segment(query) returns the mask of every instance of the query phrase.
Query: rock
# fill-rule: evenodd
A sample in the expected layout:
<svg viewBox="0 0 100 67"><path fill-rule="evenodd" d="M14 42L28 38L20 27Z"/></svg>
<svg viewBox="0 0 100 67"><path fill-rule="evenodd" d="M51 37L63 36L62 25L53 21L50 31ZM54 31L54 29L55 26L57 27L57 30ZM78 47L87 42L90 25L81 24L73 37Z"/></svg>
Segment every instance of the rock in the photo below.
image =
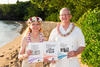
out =
<svg viewBox="0 0 100 67"><path fill-rule="evenodd" d="M3 53L2 55L1 53L0 57L4 57Z"/></svg>
<svg viewBox="0 0 100 67"><path fill-rule="evenodd" d="M7 60L9 60L9 57L6 57Z"/></svg>

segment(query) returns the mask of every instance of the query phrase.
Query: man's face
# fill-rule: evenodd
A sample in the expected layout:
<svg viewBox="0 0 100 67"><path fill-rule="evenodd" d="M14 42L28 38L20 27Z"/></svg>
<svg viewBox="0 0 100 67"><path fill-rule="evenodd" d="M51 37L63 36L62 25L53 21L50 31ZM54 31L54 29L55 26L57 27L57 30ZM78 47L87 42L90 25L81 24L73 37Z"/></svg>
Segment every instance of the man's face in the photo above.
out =
<svg viewBox="0 0 100 67"><path fill-rule="evenodd" d="M62 23L63 22L69 22L72 16L70 14L68 10L65 9L60 11L60 16L59 17Z"/></svg>

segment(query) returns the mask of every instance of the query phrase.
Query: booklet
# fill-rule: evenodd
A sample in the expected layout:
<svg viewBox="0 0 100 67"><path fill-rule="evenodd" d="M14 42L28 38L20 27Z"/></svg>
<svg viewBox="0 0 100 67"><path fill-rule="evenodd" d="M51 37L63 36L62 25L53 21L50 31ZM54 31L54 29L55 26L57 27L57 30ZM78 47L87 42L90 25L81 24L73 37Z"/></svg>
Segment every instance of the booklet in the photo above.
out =
<svg viewBox="0 0 100 67"><path fill-rule="evenodd" d="M43 51L44 47L43 45L45 44L41 43L29 43L28 48L30 50L32 50L32 55L29 56L28 61L30 63L43 62L43 53L44 49Z"/></svg>
<svg viewBox="0 0 100 67"><path fill-rule="evenodd" d="M59 46L60 48L58 54L58 59L63 59L61 58L67 57L67 53L71 50L71 44L68 42L60 42Z"/></svg>
<svg viewBox="0 0 100 67"><path fill-rule="evenodd" d="M58 42L45 42L45 45L44 49L45 47L44 55L44 59L47 59L51 61L54 60L58 60L58 56L59 44Z"/></svg>
<svg viewBox="0 0 100 67"><path fill-rule="evenodd" d="M44 59L51 60L49 61L55 60L55 61L65 58L63 57L67 57L67 53L72 50L71 44L68 42L54 42L44 41L46 42L38 43L29 43L28 48L30 50L32 50L32 55L29 56L28 61L30 63L43 62Z"/></svg>

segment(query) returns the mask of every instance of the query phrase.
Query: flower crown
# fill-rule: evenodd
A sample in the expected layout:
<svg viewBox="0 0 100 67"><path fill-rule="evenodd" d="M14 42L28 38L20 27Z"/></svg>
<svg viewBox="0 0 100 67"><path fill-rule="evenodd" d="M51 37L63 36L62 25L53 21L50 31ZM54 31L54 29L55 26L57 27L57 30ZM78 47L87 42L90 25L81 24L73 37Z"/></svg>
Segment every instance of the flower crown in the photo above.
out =
<svg viewBox="0 0 100 67"><path fill-rule="evenodd" d="M35 22L33 21L38 22L42 22L42 19L39 17L32 17L28 19L28 23Z"/></svg>

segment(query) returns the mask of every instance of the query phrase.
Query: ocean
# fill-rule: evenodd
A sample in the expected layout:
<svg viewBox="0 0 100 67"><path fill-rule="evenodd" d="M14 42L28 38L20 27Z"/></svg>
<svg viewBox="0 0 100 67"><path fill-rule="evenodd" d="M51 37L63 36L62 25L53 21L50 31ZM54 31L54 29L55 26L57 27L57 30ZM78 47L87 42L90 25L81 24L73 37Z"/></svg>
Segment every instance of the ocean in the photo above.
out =
<svg viewBox="0 0 100 67"><path fill-rule="evenodd" d="M20 35L20 32L22 28L22 25L20 24L16 21L0 21L0 48L4 45L11 41L15 38Z"/></svg>

